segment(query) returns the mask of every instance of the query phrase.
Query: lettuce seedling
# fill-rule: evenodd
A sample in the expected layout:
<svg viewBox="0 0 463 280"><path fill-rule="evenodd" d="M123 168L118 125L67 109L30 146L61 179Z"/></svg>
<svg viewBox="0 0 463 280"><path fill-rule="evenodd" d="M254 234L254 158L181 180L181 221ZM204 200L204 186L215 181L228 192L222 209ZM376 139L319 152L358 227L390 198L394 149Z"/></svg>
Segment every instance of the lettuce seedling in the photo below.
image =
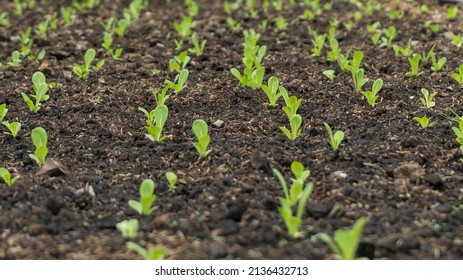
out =
<svg viewBox="0 0 463 280"><path fill-rule="evenodd" d="M29 157L38 163L39 166L41 166L45 163L46 157L48 153L47 143L47 139L48 139L46 131L41 127L37 127L32 130L32 135L31 133L32 141L33 143L36 149L35 148L34 154L29 154Z"/></svg>
<svg viewBox="0 0 463 280"><path fill-rule="evenodd" d="M430 122L430 120L427 116L419 117L416 116L412 119L418 122L421 126L421 127L426 129L427 128L435 125L437 123L435 122Z"/></svg>
<svg viewBox="0 0 463 280"><path fill-rule="evenodd" d="M188 51L185 51L176 56L169 61L169 68L171 72L174 72L175 71L179 73L181 72L181 70L185 69L191 58L192 57L188 56Z"/></svg>
<svg viewBox="0 0 463 280"><path fill-rule="evenodd" d="M126 32L126 30L130 24L130 20L126 18L124 18L119 20L118 19L116 26L115 30L114 30L116 34L120 37L124 37Z"/></svg>
<svg viewBox="0 0 463 280"><path fill-rule="evenodd" d="M84 64L80 65L81 64L74 64L73 69L73 71L78 77L83 78L87 78L91 71L91 64L95 58L97 52L93 49L91 48L86 51L84 58ZM97 61L95 68L100 68L104 65L105 61L104 59Z"/></svg>
<svg viewBox="0 0 463 280"><path fill-rule="evenodd" d="M10 131L8 132L4 132L4 134L10 135L14 138L16 138L18 133L19 133L21 127L21 123L19 122L14 122L10 123L6 121L3 121L2 124Z"/></svg>
<svg viewBox="0 0 463 280"><path fill-rule="evenodd" d="M434 107L435 105L434 99L437 94L437 92L435 92L431 94L429 92L426 88L422 88L421 91L423 97L420 97L420 100L424 106L424 107L428 109Z"/></svg>
<svg viewBox="0 0 463 280"><path fill-rule="evenodd" d="M290 119L295 115L297 114L297 111L300 106L302 102L302 99L297 98L296 96L290 96L289 98L286 92L286 99L285 97L286 106L282 106L284 107L282 109L288 118L289 119ZM280 92L282 92L281 87L280 88Z"/></svg>
<svg viewBox="0 0 463 280"><path fill-rule="evenodd" d="M191 35L192 31L192 29L196 27L196 23L194 21L191 17L184 16L183 15L182 20L180 23L176 22L173 23L173 25L175 29L178 33L180 37L185 38L189 37Z"/></svg>
<svg viewBox="0 0 463 280"><path fill-rule="evenodd" d="M263 84L261 88L267 96L269 101L269 103L264 103L270 106L275 107L279 105L277 103L278 99L283 95L277 91L279 91L279 81L277 77L273 76L271 76L268 80L268 85Z"/></svg>
<svg viewBox="0 0 463 280"><path fill-rule="evenodd" d="M35 95L31 95L31 97L35 99L35 102L31 100L31 98L26 94L22 92L21 95L22 96L24 101L32 112L38 112L38 111L41 107L41 103L48 100L49 99L49 95L47 94L49 89L49 85L46 82L45 77L41 72L37 72L33 74L32 80L34 85L33 88Z"/></svg>
<svg viewBox="0 0 463 280"><path fill-rule="evenodd" d="M226 20L227 25L231 28L234 33L239 32L242 28L241 24L235 21L232 17L228 16Z"/></svg>
<svg viewBox="0 0 463 280"><path fill-rule="evenodd" d="M379 97L378 94L379 92L382 88L383 84L383 80L382 79L378 79L373 83L372 90L370 91L362 91L361 94L364 95L367 100L368 104L372 107L375 107L376 101Z"/></svg>
<svg viewBox="0 0 463 280"><path fill-rule="evenodd" d="M366 222L366 218L359 218L354 225L351 230L347 230L339 229L335 231L334 236L334 240L329 236L325 233L320 233L315 236L315 239L319 238L328 245L335 254L338 259L345 260L354 260L356 253L364 227Z"/></svg>
<svg viewBox="0 0 463 280"><path fill-rule="evenodd" d="M154 194L155 186L153 180L149 179L145 179L141 184L139 189L140 197L140 201L131 200L130 199L128 203L131 208L141 215L149 215L153 213L158 207L153 207L152 205L156 200L156 195Z"/></svg>
<svg viewBox="0 0 463 280"><path fill-rule="evenodd" d="M452 36L452 40L451 44L452 44L458 48L459 48L459 49L463 47L463 35L459 34L453 34Z"/></svg>
<svg viewBox="0 0 463 280"><path fill-rule="evenodd" d="M456 20L458 12L458 8L459 9L457 5L454 5L447 8L447 19L452 20L450 21Z"/></svg>
<svg viewBox="0 0 463 280"><path fill-rule="evenodd" d="M446 57L443 57L439 59L438 60L434 53L431 53L431 59L432 65L431 70L435 72L441 71L443 67L447 60Z"/></svg>
<svg viewBox="0 0 463 280"><path fill-rule="evenodd" d="M200 119L198 119L193 122L192 129L193 132L197 138L198 141L193 143L194 146L200 157L200 158L204 158L208 156L211 151L212 150L207 150L208 146L210 142L210 137L208 134L208 128L207 124L204 120Z"/></svg>
<svg viewBox="0 0 463 280"><path fill-rule="evenodd" d="M164 248L156 248L147 250L139 245L133 242L127 242L126 244L127 248L128 248L138 253L145 260L164 260L166 251Z"/></svg>
<svg viewBox="0 0 463 280"><path fill-rule="evenodd" d="M413 52L411 48L411 38L408 42L406 47L402 47L396 44L393 44L392 47L394 51L395 56L397 57L401 56L408 57L412 55L413 53Z"/></svg>
<svg viewBox="0 0 463 280"><path fill-rule="evenodd" d="M122 54L122 49L120 48L113 49L112 46L113 42L113 38L111 33L105 32L104 33L102 46L113 59L120 59L120 58Z"/></svg>
<svg viewBox="0 0 463 280"><path fill-rule="evenodd" d="M9 16L8 18L8 14L9 13L3 12L1 13L0 14L0 26L6 27L10 25Z"/></svg>
<svg viewBox="0 0 463 280"><path fill-rule="evenodd" d="M329 69L331 70L326 70L322 72L332 83L334 79L334 70L333 70Z"/></svg>
<svg viewBox="0 0 463 280"><path fill-rule="evenodd" d="M363 87L369 80L368 78L364 78L364 69L362 68L353 73L352 71L353 81L354 79L354 84L356 91L361 92Z"/></svg>
<svg viewBox="0 0 463 280"><path fill-rule="evenodd" d="M392 46L392 42L395 38L397 35L397 31L395 27L393 26L391 26L387 28L382 30L383 32L386 37L382 37L381 39L384 45L388 46L386 47L390 47Z"/></svg>
<svg viewBox="0 0 463 280"><path fill-rule="evenodd" d="M288 190L287 184L281 173L277 169L273 169L273 173L278 179L283 189L284 197L279 198L281 206L277 209L284 221L288 231L288 235L292 238L300 237L299 228L302 222L302 217L307 201L309 198L314 186L313 181L304 185L304 181L310 176L310 171L304 169L304 166L299 162L293 162L291 165L291 169L296 178L297 179L292 179L292 184L291 189ZM293 206L297 206L296 215L293 214Z"/></svg>
<svg viewBox="0 0 463 280"><path fill-rule="evenodd" d="M69 27L73 25L74 23L74 15L76 12L76 10L72 7L61 7L60 11L65 24L65 25Z"/></svg>
<svg viewBox="0 0 463 280"><path fill-rule="evenodd" d="M137 219L131 219L129 220L125 220L116 224L116 228L120 231L124 238L135 238L137 235L138 234L139 222Z"/></svg>
<svg viewBox="0 0 463 280"><path fill-rule="evenodd" d="M415 54L411 57L409 57L407 58L411 66L411 71L406 73L406 76L410 78L411 77L415 77L420 75L421 73L417 72L419 71L419 64L422 58L423 57L419 54Z"/></svg>
<svg viewBox="0 0 463 280"><path fill-rule="evenodd" d="M327 52L328 61L332 62L336 61L338 56L341 52L339 48L339 44L337 40L334 38L330 38L329 41L330 48L331 50Z"/></svg>
<svg viewBox="0 0 463 280"><path fill-rule="evenodd" d="M290 131L285 127L281 126L280 129L288 138L294 141L301 133L302 131L302 129L300 128L302 124L302 118L300 115L296 114L290 118L290 125L291 131Z"/></svg>
<svg viewBox="0 0 463 280"><path fill-rule="evenodd" d="M11 56L11 61L7 63L12 67L17 67L21 64L22 60L20 58L20 53L17 51L13 51L12 55Z"/></svg>
<svg viewBox="0 0 463 280"><path fill-rule="evenodd" d="M288 24L285 18L281 16L280 17L279 16L275 22L275 26L278 30L282 31L280 30L284 30L286 29Z"/></svg>
<svg viewBox="0 0 463 280"><path fill-rule="evenodd" d="M167 138L167 136L162 136L162 132L166 121L168 117L169 110L168 110L167 106L163 105L158 105L155 109L148 113L148 111L143 108L139 107L138 109L146 115L147 119L147 126L144 127L147 131L146 137L152 141L160 142Z"/></svg>
<svg viewBox="0 0 463 280"><path fill-rule="evenodd" d="M344 138L344 132L342 131L336 131L333 135L333 133L330 126L325 122L324 121L324 125L327 131L329 136L329 140L328 142L334 151L336 151L342 142Z"/></svg>
<svg viewBox="0 0 463 280"><path fill-rule="evenodd" d="M0 105L0 122L3 121L3 120L6 115L8 111L7 107L6 109L6 104L4 103Z"/></svg>
<svg viewBox="0 0 463 280"><path fill-rule="evenodd" d="M452 129L454 133L456 136L455 141L461 145L463 145L463 120L460 120L459 123L459 127L452 127Z"/></svg>
<svg viewBox="0 0 463 280"><path fill-rule="evenodd" d="M453 78L461 85L463 85L463 64L461 64L458 69L458 73L452 73L451 76Z"/></svg>
<svg viewBox="0 0 463 280"><path fill-rule="evenodd" d="M205 46L207 42L207 39L204 39L200 44L199 42L196 33L194 33L191 37L191 41L194 47L188 49L189 52L194 54L199 57L203 55L203 53Z"/></svg>
<svg viewBox="0 0 463 280"><path fill-rule="evenodd" d="M316 36L311 40L314 47L311 49L312 53L312 56L320 56L327 36L326 34L322 34Z"/></svg>
<svg viewBox="0 0 463 280"><path fill-rule="evenodd" d="M48 19L41 22L37 25L37 29L34 31L41 37L42 37L46 36L46 32L47 33L50 21Z"/></svg>
<svg viewBox="0 0 463 280"><path fill-rule="evenodd" d="M173 172L169 172L171 171L167 172L166 172L165 176L169 184L169 191L174 192L175 192L177 187L176 188L177 179L178 179L176 174Z"/></svg>
<svg viewBox="0 0 463 280"><path fill-rule="evenodd" d="M341 71L350 71L350 66L351 68L349 57L350 56L351 48L349 48L344 56L344 54L339 54L337 57L337 61Z"/></svg>
<svg viewBox="0 0 463 280"><path fill-rule="evenodd" d="M377 21L367 26L367 31L370 33L375 33L380 25L380 22Z"/></svg>
<svg viewBox="0 0 463 280"><path fill-rule="evenodd" d="M165 80L165 84L173 89L175 93L179 93L180 92L185 88L187 79L188 79L189 73L190 72L186 69L184 69L178 74L177 74L173 82L169 80Z"/></svg>
<svg viewBox="0 0 463 280"><path fill-rule="evenodd" d="M172 87L168 85L167 85L162 89L161 93L157 93L153 87L150 87L150 90L153 95L155 99L156 103L157 106L164 105L167 100L170 96L171 95L167 95L168 90Z"/></svg>
<svg viewBox="0 0 463 280"><path fill-rule="evenodd" d="M346 69L350 71L351 73L355 73L359 70L360 70L361 63L364 55L362 51L355 51L351 60L350 59L350 64ZM346 55L346 59L348 56L349 55Z"/></svg>
<svg viewBox="0 0 463 280"><path fill-rule="evenodd" d="M250 87L254 89L257 88L261 87L265 73L265 67L262 66L252 71L250 68L245 68L244 71L243 76L236 68L232 68L231 71L232 75L236 77L240 83L241 87Z"/></svg>
<svg viewBox="0 0 463 280"><path fill-rule="evenodd" d="M17 176L12 178L10 172L5 168L1 167L0 170L0 176L3 180L7 186L10 186L16 182L20 177L21 176Z"/></svg>

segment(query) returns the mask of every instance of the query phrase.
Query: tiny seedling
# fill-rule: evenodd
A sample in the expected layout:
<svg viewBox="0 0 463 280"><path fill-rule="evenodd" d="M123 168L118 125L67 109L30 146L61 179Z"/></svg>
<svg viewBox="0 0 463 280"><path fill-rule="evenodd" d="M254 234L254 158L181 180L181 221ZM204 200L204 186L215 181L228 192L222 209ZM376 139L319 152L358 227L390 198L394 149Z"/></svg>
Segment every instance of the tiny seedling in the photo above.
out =
<svg viewBox="0 0 463 280"><path fill-rule="evenodd" d="M359 68L356 72L352 72L353 80L354 80L354 84L356 91L361 92L363 87L369 80L368 78L364 78L364 70L362 67L360 70Z"/></svg>
<svg viewBox="0 0 463 280"><path fill-rule="evenodd" d="M7 186L10 186L16 182L20 177L21 176L16 176L12 178L10 172L5 168L1 167L0 170L0 176L3 180Z"/></svg>
<svg viewBox="0 0 463 280"><path fill-rule="evenodd" d="M250 87L254 89L259 88L262 86L263 79L265 74L265 67L262 66L254 70L248 67L244 69L244 71L243 76L236 68L232 68L231 71L232 75L236 77L240 83L241 87Z"/></svg>
<svg viewBox="0 0 463 280"><path fill-rule="evenodd" d="M451 76L453 78L461 85L463 85L463 64L461 64L458 69L458 73L452 73Z"/></svg>
<svg viewBox="0 0 463 280"><path fill-rule="evenodd" d="M328 69L330 70L326 70L322 72L332 83L334 79L334 70Z"/></svg>
<svg viewBox="0 0 463 280"><path fill-rule="evenodd" d="M326 34L316 35L312 40L313 48L311 49L312 53L312 56L320 56L327 36Z"/></svg>
<svg viewBox="0 0 463 280"><path fill-rule="evenodd" d="M423 97L420 97L420 100L424 106L424 107L428 109L434 107L435 105L434 99L437 94L436 92L435 92L431 94L429 92L426 88L422 88L421 91Z"/></svg>
<svg viewBox="0 0 463 280"><path fill-rule="evenodd" d="M138 109L146 115L147 119L147 126L144 127L148 133L146 137L152 141L160 142L167 138L167 136L162 136L162 132L166 121L168 117L169 111L166 105L158 105L155 109L148 113L148 111L143 108L139 107Z"/></svg>
<svg viewBox="0 0 463 280"><path fill-rule="evenodd" d="M351 50L351 48L350 47L346 53L347 54L339 54L337 57L337 61L341 71L351 71L349 70L351 66L350 63L351 62L349 58Z"/></svg>
<svg viewBox="0 0 463 280"><path fill-rule="evenodd" d="M315 239L319 238L328 245L335 254L338 259L345 260L354 260L356 253L364 227L366 222L365 218L359 218L354 225L351 230L347 230L339 229L335 231L334 236L334 240L329 236L325 233L320 233L315 236Z"/></svg>
<svg viewBox="0 0 463 280"><path fill-rule="evenodd" d="M87 78L91 71L91 64L95 58L97 52L93 49L91 48L86 51L84 58L84 64L80 65L81 64L74 64L73 69L73 71L78 77L83 78ZM103 59L97 62L95 67L98 69L102 67L106 61Z"/></svg>
<svg viewBox="0 0 463 280"><path fill-rule="evenodd" d="M57 85L53 83L47 84L46 79L43 73L39 72L35 72L32 77L33 87L35 94L30 96L35 99L35 102L31 100L31 99L26 93L20 93L24 101L28 106L31 111L36 112L40 109L42 105L41 102L47 101L49 98L48 92L49 88L56 86Z"/></svg>
<svg viewBox="0 0 463 280"><path fill-rule="evenodd" d="M406 77L416 77L420 75L419 70L419 64L422 58L423 57L419 54L415 54L411 57L409 57L407 58L411 66L411 71L406 73Z"/></svg>
<svg viewBox="0 0 463 280"><path fill-rule="evenodd" d="M289 139L294 141L301 133L302 131L302 129L300 128L302 124L302 118L300 115L296 114L289 119L290 121L290 125L291 131L289 130L285 127L281 126L280 129Z"/></svg>
<svg viewBox="0 0 463 280"><path fill-rule="evenodd" d="M345 68L350 71L353 74L360 70L361 63L364 55L362 51L355 51L350 61L350 65L349 65ZM346 58L348 58L349 57L348 52L345 57Z"/></svg>
<svg viewBox="0 0 463 280"><path fill-rule="evenodd" d="M115 30L114 30L116 34L120 37L124 37L127 29L130 24L130 20L126 18L125 18L118 20L116 26Z"/></svg>
<svg viewBox="0 0 463 280"><path fill-rule="evenodd" d="M427 128L435 125L437 123L435 122L430 122L430 120L427 116L419 117L416 116L412 119L418 122L421 126L421 127L426 129Z"/></svg>
<svg viewBox="0 0 463 280"><path fill-rule="evenodd" d="M267 96L269 101L269 102L264 104L274 107L278 106L277 102L280 97L282 96L281 92L279 92L279 81L277 77L273 76L271 76L268 80L268 85L262 84L262 89Z"/></svg>
<svg viewBox="0 0 463 280"><path fill-rule="evenodd" d="M432 63L431 70L435 72L441 71L443 67L447 60L446 57L442 57L439 59L438 60L434 53L432 53L431 56L431 61Z"/></svg>
<svg viewBox="0 0 463 280"><path fill-rule="evenodd" d="M173 82L169 80L165 80L165 84L173 89L175 93L178 93L182 91L186 86L186 82L188 78L189 74L189 72L187 69L183 69L179 74L177 74Z"/></svg>
<svg viewBox="0 0 463 280"><path fill-rule="evenodd" d="M452 127L452 129L454 133L456 136L455 141L461 145L463 145L463 120L460 120L459 123L459 127Z"/></svg>
<svg viewBox="0 0 463 280"><path fill-rule="evenodd" d="M6 109L6 104L4 103L0 105L0 122L3 121L3 120L6 115L8 111L7 107Z"/></svg>
<svg viewBox="0 0 463 280"><path fill-rule="evenodd" d="M411 56L413 53L412 49L411 48L411 38L408 42L406 47L403 47L399 45L395 44L392 45L393 50L396 57L402 56L407 57Z"/></svg>
<svg viewBox="0 0 463 280"><path fill-rule="evenodd" d="M134 251L140 255L144 260L164 260L166 251L164 248L156 248L147 250L139 245L133 242L127 242L126 244L127 248L128 248Z"/></svg>
<svg viewBox="0 0 463 280"><path fill-rule="evenodd" d="M381 79L376 79L372 86L372 90L370 91L361 91L362 95L364 95L367 100L368 104L372 107L375 107L376 101L379 97L378 94L379 92L382 88L383 84L383 80Z"/></svg>
<svg viewBox="0 0 463 280"><path fill-rule="evenodd" d="M174 192L176 191L177 185L176 187L177 179L178 179L176 174L173 172L169 172L171 171L167 172L166 172L165 176L169 184L169 191Z"/></svg>
<svg viewBox="0 0 463 280"><path fill-rule="evenodd" d="M141 184L139 189L140 197L140 201L131 200L130 199L128 203L131 208L141 215L150 215L158 208L151 205L156 201L156 195L154 194L155 186L153 180L149 179L145 179Z"/></svg>
<svg viewBox="0 0 463 280"><path fill-rule="evenodd" d="M17 67L21 64L22 60L20 59L20 55L19 51L13 51L12 55L11 56L11 61L7 63L12 67Z"/></svg>
<svg viewBox="0 0 463 280"><path fill-rule="evenodd" d="M195 32L191 37L191 41L194 47L188 49L189 52L194 54L199 57L199 56L203 55L203 53L206 43L207 43L207 39L204 39L200 44L199 42Z"/></svg>
<svg viewBox="0 0 463 280"><path fill-rule="evenodd" d="M19 132L21 127L21 123L19 122L14 122L10 123L6 121L3 121L2 124L10 131L8 132L4 132L4 134L10 135L14 138L16 138Z"/></svg>
<svg viewBox="0 0 463 280"><path fill-rule="evenodd" d="M157 106L164 105L167 100L170 96L171 95L167 95L168 90L171 88L169 85L166 85L161 91L160 93L156 92L156 90L152 87L150 87L150 90L153 95L155 99L156 103Z"/></svg>
<svg viewBox="0 0 463 280"><path fill-rule="evenodd" d="M393 26L389 26L389 27L382 30L384 34L387 37L382 37L381 39L383 44L387 46L388 47L392 47L392 42L395 38L397 35L397 31L395 27Z"/></svg>
<svg viewBox="0 0 463 280"><path fill-rule="evenodd" d="M208 133L208 128L207 124L204 120L200 119L198 119L193 122L192 129L193 132L197 138L198 141L193 143L194 146L200 158L204 158L208 156L211 151L212 150L207 150L208 146L210 142L210 137Z"/></svg>
<svg viewBox="0 0 463 280"><path fill-rule="evenodd" d="M135 238L137 235L138 234L139 222L137 219L131 219L129 220L125 220L116 224L116 228L120 231L124 238Z"/></svg>
<svg viewBox="0 0 463 280"><path fill-rule="evenodd" d="M37 127L32 130L32 134L31 135L32 141L36 149L35 148L34 154L29 154L29 157L38 163L39 166L41 166L45 163L46 157L48 153L47 143L47 139L48 139L46 131L41 127Z"/></svg>
<svg viewBox="0 0 463 280"><path fill-rule="evenodd" d="M343 131L336 131L333 135L333 133L330 126L325 122L324 125L327 131L329 136L329 140L328 142L333 150L334 151L336 151L343 140L345 135Z"/></svg>
<svg viewBox="0 0 463 280"><path fill-rule="evenodd" d="M452 40L451 44L455 46L460 49L461 48L463 47L463 35L459 34L453 34L452 36Z"/></svg>
<svg viewBox="0 0 463 280"><path fill-rule="evenodd" d="M181 72L181 70L185 69L191 58L192 57L188 56L188 51L184 51L177 56L169 60L169 68L171 72Z"/></svg>
<svg viewBox="0 0 463 280"><path fill-rule="evenodd" d="M60 11L62 16L62 18L66 26L70 27L71 26L74 24L74 15L76 12L76 10L72 7L61 7Z"/></svg>
<svg viewBox="0 0 463 280"><path fill-rule="evenodd" d="M339 44L337 40L335 38L331 38L329 39L330 51L327 52L328 61L332 62L336 61L338 56L341 52L339 48Z"/></svg>
<svg viewBox="0 0 463 280"><path fill-rule="evenodd" d="M447 12L447 19L452 20L450 21L456 20L458 12L458 7L457 5L453 5L453 6L448 7Z"/></svg>
<svg viewBox="0 0 463 280"><path fill-rule="evenodd" d="M278 30L282 31L280 30L284 30L286 29L288 24L285 18L280 16L280 18L279 16L275 22L275 26Z"/></svg>
<svg viewBox="0 0 463 280"><path fill-rule="evenodd" d="M307 202L312 192L314 185L312 181L304 185L304 181L310 176L310 171L305 169L301 162L293 162L291 165L291 169L296 178L291 180L292 182L291 188L289 190L285 179L277 169L273 169L273 173L278 179L283 189L284 197L279 198L281 206L278 211L283 219L288 231L289 238L296 238L300 236L299 228L302 223L302 216ZM293 207L297 205L296 216L293 212Z"/></svg>
<svg viewBox="0 0 463 280"><path fill-rule="evenodd" d="M302 99L297 98L296 96L292 96L288 97L288 95L285 89L283 87L283 89L286 94L282 96L285 98L286 106L285 105L282 109L290 121L291 117L297 114L297 111L300 106L302 102ZM282 87L280 87L280 92L282 92Z"/></svg>
<svg viewBox="0 0 463 280"><path fill-rule="evenodd" d="M180 37L185 38L189 37L191 35L193 27L194 29L196 25L196 24L192 18L192 17L183 16L182 19L182 21L180 23L176 22L173 23L173 25L175 29L178 33Z"/></svg>

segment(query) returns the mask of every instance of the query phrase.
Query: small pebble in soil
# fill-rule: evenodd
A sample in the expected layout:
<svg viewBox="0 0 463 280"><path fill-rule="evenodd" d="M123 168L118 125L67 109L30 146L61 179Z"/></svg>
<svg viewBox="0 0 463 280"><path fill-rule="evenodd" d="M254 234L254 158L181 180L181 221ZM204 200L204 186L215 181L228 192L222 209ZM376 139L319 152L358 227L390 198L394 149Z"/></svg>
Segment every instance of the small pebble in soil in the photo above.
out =
<svg viewBox="0 0 463 280"><path fill-rule="evenodd" d="M58 213L65 205L64 199L61 197L55 197L57 196L49 198L46 204L46 208L54 215L58 214Z"/></svg>
<svg viewBox="0 0 463 280"><path fill-rule="evenodd" d="M219 222L216 227L216 230L213 231L213 235L220 236L225 236L229 235L233 233L237 233L239 229L239 227L238 223L232 220L228 219Z"/></svg>
<svg viewBox="0 0 463 280"><path fill-rule="evenodd" d="M248 202L244 201L240 201L233 205L228 208L227 213L226 213L224 218L233 220L237 222L239 222L241 219L248 206Z"/></svg>

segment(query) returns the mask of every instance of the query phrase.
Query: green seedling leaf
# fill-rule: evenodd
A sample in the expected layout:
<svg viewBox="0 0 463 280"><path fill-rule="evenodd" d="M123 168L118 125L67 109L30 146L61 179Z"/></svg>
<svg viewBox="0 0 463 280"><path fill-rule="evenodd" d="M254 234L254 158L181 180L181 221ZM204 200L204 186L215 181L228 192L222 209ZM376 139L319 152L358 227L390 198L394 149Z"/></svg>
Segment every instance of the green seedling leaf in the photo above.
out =
<svg viewBox="0 0 463 280"><path fill-rule="evenodd" d="M19 122L14 122L10 123L6 121L3 121L2 124L10 131L8 132L4 132L4 134L10 135L14 138L16 138L18 133L19 133L21 127L21 123Z"/></svg>
<svg viewBox="0 0 463 280"><path fill-rule="evenodd" d="M164 260L166 251L164 248L160 248L150 249L149 251L145 249L139 245L133 242L127 242L126 244L127 248L128 248L136 252L145 260Z"/></svg>
<svg viewBox="0 0 463 280"><path fill-rule="evenodd" d="M156 199L156 195L154 195L155 184L154 183L151 179L145 179L140 186L139 193L140 191L140 201L131 200L130 199L128 203L130 207L136 211L141 215L149 215L157 209L157 207L152 207L152 205L155 201Z"/></svg>
<svg viewBox="0 0 463 280"><path fill-rule="evenodd" d="M343 140L344 138L344 132L342 131L337 131L333 134L330 126L326 123L324 123L324 125L328 133L329 137L329 143L333 150L336 151Z"/></svg>
<svg viewBox="0 0 463 280"><path fill-rule="evenodd" d="M41 127L37 127L32 130L32 135L31 133L32 141L33 143L36 148L34 152L34 154L29 154L29 157L37 162L39 166L41 166L45 163L46 157L48 153L47 142L47 135L46 131L42 128Z"/></svg>
<svg viewBox="0 0 463 280"><path fill-rule="evenodd" d="M8 111L7 107L6 109L6 104L4 103L0 105L0 122L2 122Z"/></svg>
<svg viewBox="0 0 463 280"><path fill-rule="evenodd" d="M120 231L124 238L135 238L137 235L138 234L139 222L137 219L129 219L131 220L126 220L118 223L117 225L116 223L116 228Z"/></svg>
<svg viewBox="0 0 463 280"><path fill-rule="evenodd" d="M210 142L210 137L208 134L208 128L207 124L204 120L200 119L198 119L193 122L192 128L193 132L197 138L198 140L199 141L193 143L193 144L201 158L205 158L212 151L207 149Z"/></svg>
<svg viewBox="0 0 463 280"><path fill-rule="evenodd" d="M171 192L175 192L176 188L177 179L177 175L173 172L168 171L165 175L166 178L169 183L169 189Z"/></svg>
<svg viewBox="0 0 463 280"><path fill-rule="evenodd" d="M13 178L12 179L10 172L5 168L1 167L0 170L0 176L3 180L7 186L10 186L16 182L20 177L21 176L17 176Z"/></svg>

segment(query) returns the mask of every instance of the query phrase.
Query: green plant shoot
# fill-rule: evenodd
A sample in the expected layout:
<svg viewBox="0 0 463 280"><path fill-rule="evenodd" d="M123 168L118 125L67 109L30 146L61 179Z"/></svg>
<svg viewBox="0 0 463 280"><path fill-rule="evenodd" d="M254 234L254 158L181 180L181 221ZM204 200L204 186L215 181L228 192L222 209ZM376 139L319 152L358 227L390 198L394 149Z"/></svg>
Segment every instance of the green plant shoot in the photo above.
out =
<svg viewBox="0 0 463 280"><path fill-rule="evenodd" d="M139 245L133 242L127 242L126 244L127 248L128 248L134 251L140 255L144 260L164 260L165 258L166 250L163 248L156 248L147 250Z"/></svg>
<svg viewBox="0 0 463 280"><path fill-rule="evenodd" d="M10 186L16 182L20 177L21 176L12 177L9 171L5 168L1 167L0 170L0 176L3 180L7 186Z"/></svg>
<svg viewBox="0 0 463 280"><path fill-rule="evenodd" d="M131 208L141 215L150 215L158 208L151 205L156 201L156 195L154 194L155 186L153 180L149 179L145 179L141 184L139 189L140 197L140 201L131 200L130 199L128 203Z"/></svg>
<svg viewBox="0 0 463 280"><path fill-rule="evenodd" d="M138 234L139 222L137 219L131 219L129 220L125 220L116 224L116 228L120 231L124 238L135 238L137 235Z"/></svg>
<svg viewBox="0 0 463 280"><path fill-rule="evenodd" d="M170 172L166 172L165 176L169 184L169 191L174 192L176 191L177 185L176 187L177 179L178 179L176 174L174 172L168 171Z"/></svg>
<svg viewBox="0 0 463 280"><path fill-rule="evenodd" d="M198 119L193 122L192 129L198 141L193 143L194 147L195 147L198 154L199 154L200 158L204 158L208 156L211 151L212 150L207 150L208 146L210 142L210 137L208 134L208 128L207 124L204 120L200 119Z"/></svg>
<svg viewBox="0 0 463 280"><path fill-rule="evenodd" d="M333 135L333 133L330 126L325 122L324 125L327 131L329 136L329 140L328 142L334 151L336 151L343 140L345 135L343 131L336 131Z"/></svg>
<svg viewBox="0 0 463 280"><path fill-rule="evenodd" d="M302 129L300 128L302 124L302 118L300 115L296 114L290 118L290 125L291 131L289 130L285 127L280 127L280 129L289 139L294 141L300 135L302 131Z"/></svg>
<svg viewBox="0 0 463 280"><path fill-rule="evenodd" d="M46 157L48 153L47 143L47 139L48 139L46 131L41 127L37 127L32 130L31 138L35 148L34 154L29 154L29 157L38 163L39 166L41 166L45 163Z"/></svg>
<svg viewBox="0 0 463 280"><path fill-rule="evenodd" d="M361 92L365 97L366 98L368 103L371 107L375 107L376 101L379 97L378 94L379 92L382 88L383 84L383 80L381 79L377 79L373 84L372 89L371 91L367 91Z"/></svg>

